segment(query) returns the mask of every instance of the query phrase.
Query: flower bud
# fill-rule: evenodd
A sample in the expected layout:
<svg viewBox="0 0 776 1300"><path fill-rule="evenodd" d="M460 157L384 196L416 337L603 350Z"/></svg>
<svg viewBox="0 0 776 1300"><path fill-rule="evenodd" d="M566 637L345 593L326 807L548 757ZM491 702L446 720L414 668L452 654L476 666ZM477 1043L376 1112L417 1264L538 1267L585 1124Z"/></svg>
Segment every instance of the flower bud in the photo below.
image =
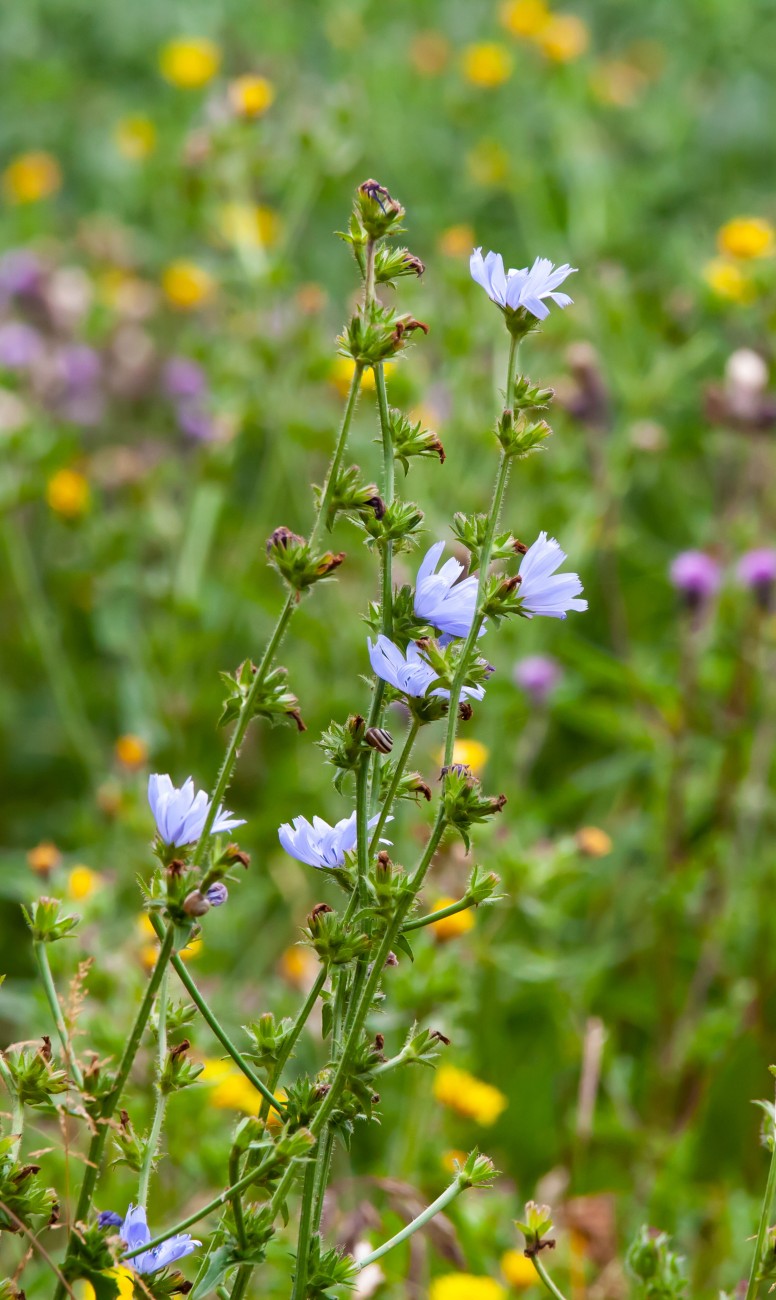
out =
<svg viewBox="0 0 776 1300"><path fill-rule="evenodd" d="M211 907L217 907L222 905L228 900L228 890L225 884L221 881L217 881L208 888L205 896Z"/></svg>
<svg viewBox="0 0 776 1300"><path fill-rule="evenodd" d="M401 228L400 223L405 211L401 204L391 196L388 190L373 179L369 179L359 186L356 194L355 213L368 237L373 241L391 233L395 233Z"/></svg>

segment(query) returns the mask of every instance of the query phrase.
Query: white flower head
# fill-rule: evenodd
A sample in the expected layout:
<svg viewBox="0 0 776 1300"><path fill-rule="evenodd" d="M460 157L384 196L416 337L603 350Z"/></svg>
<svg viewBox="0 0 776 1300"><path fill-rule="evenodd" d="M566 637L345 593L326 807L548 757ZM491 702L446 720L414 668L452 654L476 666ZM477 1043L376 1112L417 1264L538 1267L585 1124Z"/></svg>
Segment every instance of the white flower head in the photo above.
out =
<svg viewBox="0 0 776 1300"><path fill-rule="evenodd" d="M289 855L306 864L318 868L335 869L344 865L345 855L355 849L357 840L357 815L355 810L351 815L332 826L320 817L315 816L311 824L304 816L298 816L290 823L284 823L279 827L278 834L281 845ZM377 815L369 820L367 828L372 829L379 819ZM391 843L381 839L380 843Z"/></svg>
<svg viewBox="0 0 776 1300"><path fill-rule="evenodd" d="M368 640L369 654L372 667L376 675L404 694L415 697L436 696L449 699L451 691L441 686L428 692L428 687L437 677L437 673L422 655L418 646L412 641L408 646L406 655L388 638L381 634L374 645ZM461 691L461 698L484 699L485 688L481 686L464 686Z"/></svg>
<svg viewBox="0 0 776 1300"><path fill-rule="evenodd" d="M196 792L191 776L186 780L181 788L175 788L169 775L151 774L148 783L148 800L161 838L165 844L181 847L197 841L201 836L211 803L204 791ZM245 819L236 819L231 812L219 807L210 831L211 835L228 831L245 824Z"/></svg>
<svg viewBox="0 0 776 1300"><path fill-rule="evenodd" d="M504 310L516 312L522 308L539 320L544 320L550 313L544 299L550 298L558 307L564 308L572 304L572 300L567 294L556 291L566 278L578 269L566 264L556 267L548 259L537 257L531 268L505 270L502 255L490 251L483 259L481 247L473 251L470 260L470 271L473 279L484 288L491 300Z"/></svg>
<svg viewBox="0 0 776 1300"><path fill-rule="evenodd" d="M579 598L583 588L577 573L555 573L567 557L555 539L547 537L546 532L542 532L523 557L519 570L521 581L519 588L519 595L522 601L521 612L528 617L539 615L565 620L568 610L583 611L588 608L587 600Z"/></svg>

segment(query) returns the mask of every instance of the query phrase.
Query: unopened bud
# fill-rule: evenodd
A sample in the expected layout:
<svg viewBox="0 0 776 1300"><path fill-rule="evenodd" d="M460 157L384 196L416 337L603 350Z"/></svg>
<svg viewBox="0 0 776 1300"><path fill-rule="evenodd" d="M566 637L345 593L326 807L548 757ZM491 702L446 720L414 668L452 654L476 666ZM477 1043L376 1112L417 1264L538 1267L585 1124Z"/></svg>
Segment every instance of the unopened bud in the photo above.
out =
<svg viewBox="0 0 776 1300"><path fill-rule="evenodd" d="M285 550L292 546L305 546L305 538L293 532L284 525L275 529L268 539L266 545L268 553L274 548L281 548Z"/></svg>

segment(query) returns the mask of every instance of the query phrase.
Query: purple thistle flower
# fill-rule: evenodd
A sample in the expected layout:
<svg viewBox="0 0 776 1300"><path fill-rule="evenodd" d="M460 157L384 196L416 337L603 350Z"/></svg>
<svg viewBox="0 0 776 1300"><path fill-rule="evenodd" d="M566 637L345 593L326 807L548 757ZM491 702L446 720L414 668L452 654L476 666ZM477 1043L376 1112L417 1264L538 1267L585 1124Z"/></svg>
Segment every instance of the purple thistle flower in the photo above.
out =
<svg viewBox="0 0 776 1300"><path fill-rule="evenodd" d="M281 845L292 857L313 867L334 869L344 865L345 855L356 847L357 835L357 816L355 810L349 817L341 820L333 826L316 816L311 823L301 815L289 823L284 823L279 827L278 834ZM369 820L367 828L372 829L379 819L377 815ZM391 843L385 839L380 843Z"/></svg>
<svg viewBox="0 0 776 1300"><path fill-rule="evenodd" d="M376 675L404 694L416 697L428 695L450 699L450 691L442 686L430 691L428 687L437 677L437 673L422 655L420 648L413 641L408 645L406 657L390 639L381 634L377 638L375 645L368 639L370 662ZM463 686L460 697L481 700L485 693L484 686Z"/></svg>
<svg viewBox="0 0 776 1300"><path fill-rule="evenodd" d="M8 321L0 326L0 367L10 370L26 370L32 367L43 353L43 341L38 331L26 323L17 321Z"/></svg>
<svg viewBox="0 0 776 1300"><path fill-rule="evenodd" d="M168 1266L189 1255L203 1243L186 1233L176 1235L153 1248L133 1255L127 1262L140 1274L150 1274ZM100 1216L100 1226L118 1226L127 1248L127 1253L132 1252L145 1245L153 1238L147 1224L146 1213L143 1207L130 1205L123 1221L113 1212L103 1212Z"/></svg>
<svg viewBox="0 0 776 1300"><path fill-rule="evenodd" d="M195 792L193 781L189 776L181 788L174 787L169 775L151 774L148 783L148 800L156 822L158 832L165 844L181 847L195 842L201 835L210 807L211 802L204 791ZM231 812L219 807L209 834L228 831L245 824L245 819L235 819Z"/></svg>
<svg viewBox="0 0 776 1300"><path fill-rule="evenodd" d="M176 356L169 359L165 365L162 374L162 386L167 396L177 400L201 397L207 391L207 377L201 366L185 356Z"/></svg>
<svg viewBox="0 0 776 1300"><path fill-rule="evenodd" d="M217 881L208 888L205 896L212 907L218 907L224 904L228 899L228 890L226 885L221 881Z"/></svg>
<svg viewBox="0 0 776 1300"><path fill-rule="evenodd" d="M773 591L776 580L776 548L756 548L744 554L737 565L737 576L740 583L752 590L759 604L765 609L770 608Z"/></svg>
<svg viewBox="0 0 776 1300"><path fill-rule="evenodd" d="M546 532L542 532L523 557L519 571L521 580L518 593L522 602L521 611L527 618L536 615L565 619L569 610L583 611L588 608L588 600L578 599L583 588L577 573L555 573L557 569L567 557L555 539L547 537Z"/></svg>
<svg viewBox="0 0 776 1300"><path fill-rule="evenodd" d="M554 658L544 655L528 656L517 662L513 670L515 682L537 706L544 704L561 679L562 674L560 666Z"/></svg>
<svg viewBox="0 0 776 1300"><path fill-rule="evenodd" d="M427 552L418 570L414 602L414 611L416 616L451 637L466 637L470 630L476 613L478 578L473 574L458 582L464 567L454 558L448 559L437 574L435 570L446 544L442 541L434 544Z"/></svg>
<svg viewBox="0 0 776 1300"><path fill-rule="evenodd" d="M549 298L561 308L571 305L573 300L565 293L557 292L559 285L577 269L566 263L555 268L549 259L537 257L531 268L505 270L502 255L490 251L483 259L481 247L473 251L470 261L470 272L473 279L484 288L491 300L503 309L515 312L522 308L538 319L543 321L550 313L543 299Z"/></svg>
<svg viewBox="0 0 776 1300"><path fill-rule="evenodd" d="M695 608L700 607L715 595L721 584L721 568L715 560L704 552L695 550L680 552L673 560L670 567L670 580L675 589L683 596L688 606Z"/></svg>

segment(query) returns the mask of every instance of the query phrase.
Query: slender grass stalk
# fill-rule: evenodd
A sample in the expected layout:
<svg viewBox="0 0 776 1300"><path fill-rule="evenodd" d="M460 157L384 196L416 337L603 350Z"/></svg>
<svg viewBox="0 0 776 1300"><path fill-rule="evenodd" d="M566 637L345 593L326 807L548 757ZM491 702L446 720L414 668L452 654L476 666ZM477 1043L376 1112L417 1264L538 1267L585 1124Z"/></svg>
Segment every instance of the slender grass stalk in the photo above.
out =
<svg viewBox="0 0 776 1300"><path fill-rule="evenodd" d="M67 1065L71 1076L77 1087L82 1091L84 1084L83 1076L75 1056L62 1012L49 962L47 945L39 940L33 940L33 952L44 989L50 1007Z"/></svg>
<svg viewBox="0 0 776 1300"><path fill-rule="evenodd" d="M358 1262L361 1270L378 1260L408 1239L421 1229L433 1218L455 1200L465 1188L461 1184L457 1178L439 1197L402 1229L368 1255Z"/></svg>
<svg viewBox="0 0 776 1300"><path fill-rule="evenodd" d="M167 1055L167 1035L166 1028L167 1006L167 991L169 970L166 966L159 985L158 1004L158 1030L156 1098L151 1128L146 1142L139 1180L137 1200L139 1205L145 1208L147 1204L149 1185L163 1125L168 1095L162 1089L162 1081Z"/></svg>
<svg viewBox="0 0 776 1300"><path fill-rule="evenodd" d="M746 1291L745 1300L756 1300L761 1279L761 1271L764 1260L765 1247L771 1218L771 1213L776 1187L776 1123L771 1124L771 1157L765 1191L763 1198L754 1252Z"/></svg>

